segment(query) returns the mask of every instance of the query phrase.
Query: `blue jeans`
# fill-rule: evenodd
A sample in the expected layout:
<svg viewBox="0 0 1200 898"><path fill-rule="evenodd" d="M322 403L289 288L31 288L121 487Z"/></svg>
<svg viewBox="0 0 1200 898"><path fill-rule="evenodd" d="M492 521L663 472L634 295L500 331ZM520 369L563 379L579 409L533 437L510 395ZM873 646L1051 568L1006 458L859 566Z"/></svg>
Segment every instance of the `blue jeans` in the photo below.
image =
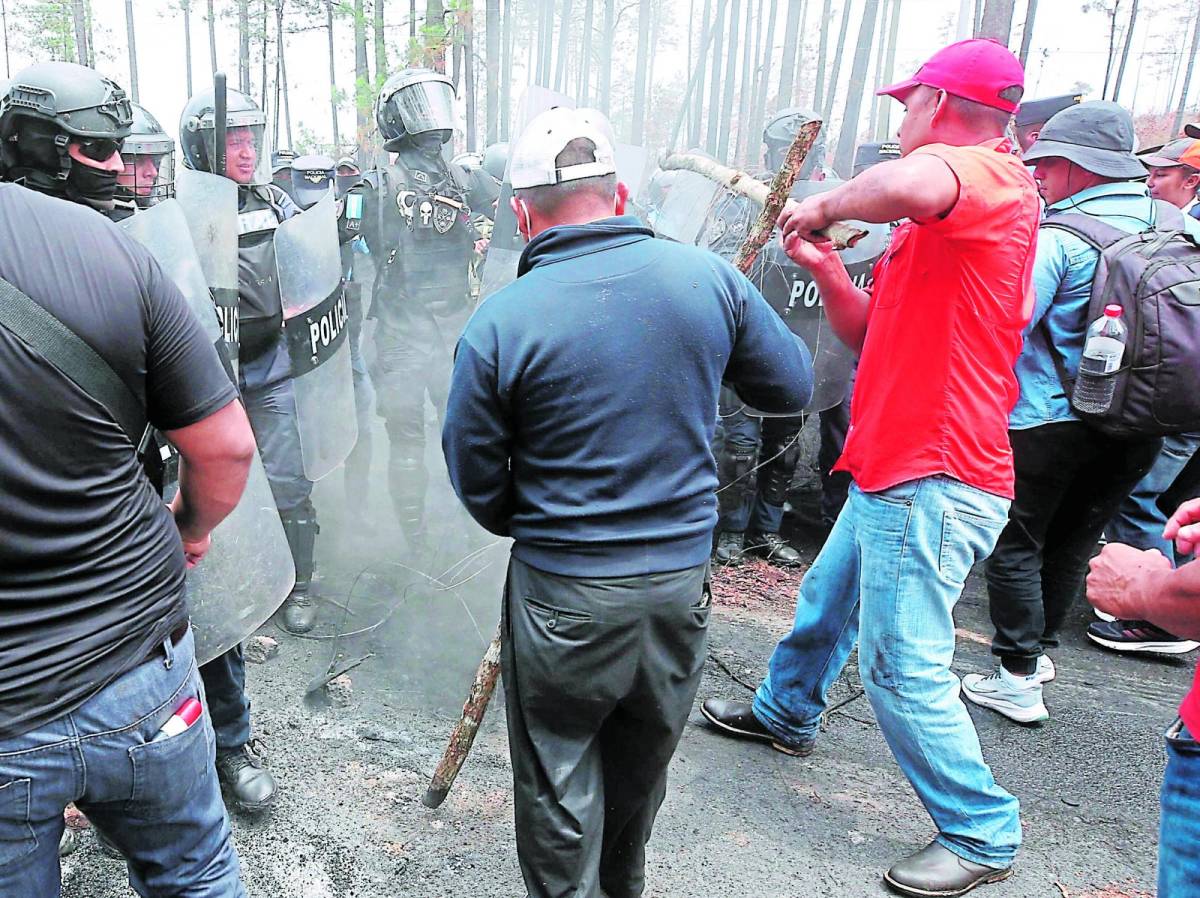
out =
<svg viewBox="0 0 1200 898"><path fill-rule="evenodd" d="M865 493L852 483L847 502L800 588L792 633L777 645L754 702L754 714L778 737L793 744L814 740L829 691L858 639L861 679L884 736L900 766L938 828L938 842L971 862L1001 868L1010 865L1021 839L1018 800L997 785L983 759L976 731L959 695L959 680L950 670L955 648L953 610L972 566L988 555L1006 521L1009 501L942 475L907 482L877 493Z"/></svg>
<svg viewBox="0 0 1200 898"><path fill-rule="evenodd" d="M1181 721L1177 721L1166 733L1167 765L1161 792L1161 808L1158 887L1158 898L1196 898L1200 893L1200 742L1195 740Z"/></svg>
<svg viewBox="0 0 1200 898"><path fill-rule="evenodd" d="M1143 550L1158 549L1169 559L1175 560L1177 564L1184 559L1176 559L1172 544L1161 536L1167 520L1156 504L1158 497L1171 486L1191 457L1200 447L1200 433L1187 433L1164 437L1163 446L1150 471L1145 474L1119 508L1117 513L1104 530L1109 541L1124 543Z"/></svg>
<svg viewBox="0 0 1200 898"><path fill-rule="evenodd" d="M246 672L243 648L240 644L200 667L211 724L214 730L217 754L229 753L240 749L251 739L250 700L246 690Z"/></svg>
<svg viewBox="0 0 1200 898"><path fill-rule="evenodd" d="M117 679L74 711L29 732L0 741L0 895L51 898L60 894L58 847L66 804L74 801L96 828L110 838L128 859L130 885L143 898L246 898L214 766L214 737L207 713L181 735L152 742L157 732L187 698L204 696L194 657L190 630L174 645L167 643L149 659Z"/></svg>

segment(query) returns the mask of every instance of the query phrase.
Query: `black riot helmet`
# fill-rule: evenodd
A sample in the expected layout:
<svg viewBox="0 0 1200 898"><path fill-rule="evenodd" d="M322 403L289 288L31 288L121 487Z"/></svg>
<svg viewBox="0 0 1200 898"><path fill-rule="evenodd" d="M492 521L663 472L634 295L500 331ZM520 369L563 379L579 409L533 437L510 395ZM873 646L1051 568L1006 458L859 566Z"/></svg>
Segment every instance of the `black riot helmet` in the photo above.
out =
<svg viewBox="0 0 1200 898"><path fill-rule="evenodd" d="M390 152L398 152L407 139L411 145L424 144L430 149L434 148L433 134L438 138L437 147L450 139L454 126L454 84L445 76L426 68L409 68L391 75L380 90L376 106L376 118L380 133L385 139L384 149ZM422 141L420 135L431 135Z"/></svg>
<svg viewBox="0 0 1200 898"><path fill-rule="evenodd" d="M768 121L763 132L763 141L766 146L764 161L768 170L773 173L778 172L800 127L806 123L821 118L814 112L798 107L793 107L779 111ZM821 165L825 155L824 136L823 126L798 175L799 179L809 179Z"/></svg>
<svg viewBox="0 0 1200 898"><path fill-rule="evenodd" d="M133 120L130 134L124 140L120 151L125 171L118 177L117 198L135 202L139 207L146 208L174 195L174 182L173 173L175 145L155 117L140 105L132 103Z"/></svg>
<svg viewBox="0 0 1200 898"><path fill-rule="evenodd" d="M290 195L303 210L309 208L328 194L330 185L334 183L336 164L332 158L324 155L313 154L296 157L291 163L291 186Z"/></svg>
<svg viewBox="0 0 1200 898"><path fill-rule="evenodd" d="M509 155L509 145L506 141L492 144L485 149L482 164L483 170L498 183L503 183L506 167Z"/></svg>
<svg viewBox="0 0 1200 898"><path fill-rule="evenodd" d="M110 208L116 187L115 159L132 125L132 106L123 89L93 69L64 61L33 64L14 75L0 98L0 166L5 180L22 182L28 187L101 208Z"/></svg>
<svg viewBox="0 0 1200 898"><path fill-rule="evenodd" d="M241 185L263 185L270 182L270 159L266 144L266 117L253 99L237 90L227 89L225 167L223 174ZM185 167L198 171L213 173L216 150L215 103L213 90L207 90L193 96L186 104L180 117L179 138Z"/></svg>

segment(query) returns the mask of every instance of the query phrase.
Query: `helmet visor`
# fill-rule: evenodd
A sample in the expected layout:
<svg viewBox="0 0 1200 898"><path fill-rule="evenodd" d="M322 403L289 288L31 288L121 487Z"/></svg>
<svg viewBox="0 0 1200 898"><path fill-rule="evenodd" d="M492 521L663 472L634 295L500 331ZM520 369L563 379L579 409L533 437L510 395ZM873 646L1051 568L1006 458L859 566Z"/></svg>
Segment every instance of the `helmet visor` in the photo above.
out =
<svg viewBox="0 0 1200 898"><path fill-rule="evenodd" d="M265 115L260 111L256 110L228 111L226 118L225 144L223 149L224 167L222 174L241 185L265 185L271 183L270 152L267 143ZM215 173L216 167L215 161L218 157L213 113L209 111L191 126L199 131L203 140L211 171Z"/></svg>
<svg viewBox="0 0 1200 898"><path fill-rule="evenodd" d="M388 101L394 105L407 134L415 134L438 130L453 130L455 126L454 97L451 86L441 81L422 81L402 88Z"/></svg>
<svg viewBox="0 0 1200 898"><path fill-rule="evenodd" d="M174 195L174 152L136 154L125 152L121 155L124 163L124 171L117 176L117 197L124 200L131 200L144 209Z"/></svg>

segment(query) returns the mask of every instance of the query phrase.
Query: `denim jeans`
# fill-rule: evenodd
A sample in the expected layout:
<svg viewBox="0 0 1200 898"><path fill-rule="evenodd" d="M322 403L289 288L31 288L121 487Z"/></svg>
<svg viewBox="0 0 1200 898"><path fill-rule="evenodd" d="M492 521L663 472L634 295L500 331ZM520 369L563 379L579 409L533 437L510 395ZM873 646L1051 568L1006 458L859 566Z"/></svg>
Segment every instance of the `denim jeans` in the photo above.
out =
<svg viewBox="0 0 1200 898"><path fill-rule="evenodd" d="M1195 898L1200 892L1200 742L1195 740L1181 721L1177 721L1166 733L1167 765L1161 792L1160 844L1159 849L1158 898Z"/></svg>
<svg viewBox="0 0 1200 898"><path fill-rule="evenodd" d="M938 842L968 861L1000 868L1010 865L1021 840L1018 800L997 785L984 761L975 728L959 696L959 680L950 670L955 648L953 610L972 566L989 554L1006 520L1008 501L944 476L931 476L869 494L852 484L847 502L822 549L801 584L792 633L777 645L754 703L754 713L777 737L792 743L814 739L829 691L858 639L861 679L883 734L899 764L939 830Z"/></svg>
<svg viewBox="0 0 1200 898"><path fill-rule="evenodd" d="M189 630L175 645L167 643L147 660L114 681L74 711L27 733L0 741L0 895L54 898L60 894L58 847L66 804L74 801L97 829L110 838L128 859L130 886L143 898L246 898L214 767L214 737L207 713L181 735L155 741L154 736L186 698L204 696L195 662L192 636Z"/></svg>
<svg viewBox="0 0 1200 898"><path fill-rule="evenodd" d="M206 702L215 736L216 749L219 754L237 751L251 739L250 700L246 690L246 672L243 648L240 644L199 668L206 697Z"/></svg>
<svg viewBox="0 0 1200 898"><path fill-rule="evenodd" d="M1172 543L1161 536L1168 517L1157 507L1156 501L1174 482L1200 444L1200 433L1168 435L1153 465L1137 484L1105 528L1105 533L1109 541L1124 543L1144 550L1157 549L1178 564L1183 559L1175 559Z"/></svg>

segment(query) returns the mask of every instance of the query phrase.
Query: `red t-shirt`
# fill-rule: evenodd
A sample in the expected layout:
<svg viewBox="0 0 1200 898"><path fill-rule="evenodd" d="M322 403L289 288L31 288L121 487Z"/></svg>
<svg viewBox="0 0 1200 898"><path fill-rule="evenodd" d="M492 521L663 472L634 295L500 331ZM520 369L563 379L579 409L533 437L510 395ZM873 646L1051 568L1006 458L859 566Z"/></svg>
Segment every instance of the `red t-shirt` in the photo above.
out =
<svg viewBox="0 0 1200 898"><path fill-rule="evenodd" d="M943 219L906 223L896 229L890 246L875 267L868 325L855 384L850 427L842 456L834 469L848 471L863 491L879 491L909 480L942 473L982 490L1013 498L1012 456L1007 431L1008 416L1019 394L1013 367L1022 345L1022 330L1033 310L1032 268L1040 209L1034 180L1006 141L998 139L972 146L929 145L914 151L944 159L959 181L960 193L955 205Z"/></svg>
<svg viewBox="0 0 1200 898"><path fill-rule="evenodd" d="M1200 666L1198 666L1195 675L1192 688L1182 703L1179 712L1193 739L1200 739Z"/></svg>

